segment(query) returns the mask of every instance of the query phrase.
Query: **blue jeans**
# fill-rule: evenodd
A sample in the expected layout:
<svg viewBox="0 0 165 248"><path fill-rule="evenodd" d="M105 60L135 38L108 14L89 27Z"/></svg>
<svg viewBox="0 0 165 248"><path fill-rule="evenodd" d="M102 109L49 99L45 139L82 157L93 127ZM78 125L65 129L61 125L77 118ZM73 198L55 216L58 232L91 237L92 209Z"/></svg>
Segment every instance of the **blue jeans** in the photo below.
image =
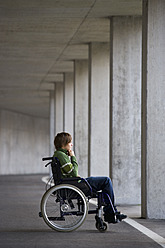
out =
<svg viewBox="0 0 165 248"><path fill-rule="evenodd" d="M86 179L91 186L95 191L99 191L102 190L102 192L108 194L110 198L110 201L107 202L109 203L107 207L104 207L104 212L114 213L114 208L116 212L117 211L114 205L114 195L112 183L110 178L108 177L88 177L90 178L86 178ZM111 203L112 201L112 205Z"/></svg>

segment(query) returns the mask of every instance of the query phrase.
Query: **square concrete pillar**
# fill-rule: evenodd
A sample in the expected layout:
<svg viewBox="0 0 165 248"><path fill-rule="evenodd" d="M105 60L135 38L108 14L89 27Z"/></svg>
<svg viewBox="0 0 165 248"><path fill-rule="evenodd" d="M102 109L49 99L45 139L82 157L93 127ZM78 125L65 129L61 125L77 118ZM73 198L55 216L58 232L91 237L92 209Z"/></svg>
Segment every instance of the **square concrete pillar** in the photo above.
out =
<svg viewBox="0 0 165 248"><path fill-rule="evenodd" d="M72 136L72 137L74 141L74 120L73 122L74 114L74 82L73 73L65 73L64 76L64 130L65 132L69 132Z"/></svg>
<svg viewBox="0 0 165 248"><path fill-rule="evenodd" d="M139 204L141 201L141 29L141 17L114 17L109 21L111 22L110 31L111 57L111 119L111 172L117 203L122 204Z"/></svg>
<svg viewBox="0 0 165 248"><path fill-rule="evenodd" d="M109 81L110 83L109 76L109 43L91 43L89 46L89 157L90 175L95 176L109 176Z"/></svg>
<svg viewBox="0 0 165 248"><path fill-rule="evenodd" d="M86 60L77 60L75 61L74 72L74 145L75 145L74 149L78 160L79 168L79 175L83 177L87 177L88 175L88 61Z"/></svg>
<svg viewBox="0 0 165 248"><path fill-rule="evenodd" d="M55 85L55 136L58 133L63 131L64 129L64 83L62 82L56 82Z"/></svg>
<svg viewBox="0 0 165 248"><path fill-rule="evenodd" d="M49 103L49 128L50 126L49 135L49 155L52 156L54 152L54 143L55 129L54 131L55 127L55 117L54 119L55 111L55 95L53 89L51 92L50 90Z"/></svg>
<svg viewBox="0 0 165 248"><path fill-rule="evenodd" d="M143 71L142 80L142 132L142 201L142 216L144 217L160 219L165 219L165 164L164 166L165 160L165 67L164 69L165 61L165 0L158 0L160 1L151 0L145 1L143 3L143 62L142 67Z"/></svg>

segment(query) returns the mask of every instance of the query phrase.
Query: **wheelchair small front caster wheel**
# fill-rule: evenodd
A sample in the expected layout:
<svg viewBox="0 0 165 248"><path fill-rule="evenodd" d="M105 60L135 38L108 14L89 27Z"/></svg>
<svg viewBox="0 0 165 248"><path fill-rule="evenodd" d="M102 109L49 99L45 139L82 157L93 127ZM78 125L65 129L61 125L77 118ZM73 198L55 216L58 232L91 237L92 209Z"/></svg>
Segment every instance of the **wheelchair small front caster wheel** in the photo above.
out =
<svg viewBox="0 0 165 248"><path fill-rule="evenodd" d="M39 212L39 217L43 217L41 212Z"/></svg>
<svg viewBox="0 0 165 248"><path fill-rule="evenodd" d="M98 222L96 222L96 228L99 230L97 231L104 232L107 230L107 225L104 221L102 224Z"/></svg>

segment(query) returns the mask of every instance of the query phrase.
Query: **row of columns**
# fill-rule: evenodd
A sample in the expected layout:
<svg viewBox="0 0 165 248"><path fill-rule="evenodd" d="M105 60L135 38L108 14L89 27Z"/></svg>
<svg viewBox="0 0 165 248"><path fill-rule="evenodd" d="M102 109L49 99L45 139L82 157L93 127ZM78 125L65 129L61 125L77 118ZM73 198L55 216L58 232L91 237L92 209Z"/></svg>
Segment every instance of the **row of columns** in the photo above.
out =
<svg viewBox="0 0 165 248"><path fill-rule="evenodd" d="M118 203L127 203L131 204L140 203L140 104L140 86L141 44L141 17L117 17L111 19L110 43L89 43L89 56L88 60L78 60L74 61L74 73L65 73L63 82L59 82L55 83L54 98L54 134L51 138L51 143L55 134L64 130L71 133L73 137L74 148L79 164L79 174L84 177L93 176L111 176L114 186L116 197ZM134 186L134 193L129 189ZM126 32L121 32L124 28Z"/></svg>
<svg viewBox="0 0 165 248"><path fill-rule="evenodd" d="M78 60L74 61L74 73L64 73L64 81L55 83L55 90L50 93L50 150L51 156L53 151L53 140L56 133L63 131L69 132L73 135L74 150L78 159L79 167L79 174L84 177L91 176L111 176L113 183L117 204L140 204L142 194L142 216L153 218L165 218L165 211L161 209L163 201L157 192L165 186L162 160L164 157L162 146L163 140L161 133L164 129L163 121L160 125L155 121L163 114L163 107L160 102L163 98L162 90L158 87L165 87L162 83L163 77L160 78L159 72L164 75L163 67L156 66L156 71L153 66L158 62L154 57L160 56L159 60L164 60L165 54L160 54L160 50L164 51L163 42L164 38L164 34L159 34L163 31L164 20L163 11L165 7L165 3L161 0L157 2L153 0L143 0L143 18L139 17L114 17L110 19L110 43L89 43L89 60ZM152 32L155 32L154 17L159 19L160 28L156 30L157 34L161 37L157 54L155 53L153 48L157 47L157 40L152 40ZM156 208L154 199L155 193L158 205L160 202L159 213L155 214ZM160 185L155 184L155 175L160 176ZM161 5L161 17L157 17L159 9L154 6ZM155 96L155 79L154 72L158 77L156 92ZM155 134L156 124L160 127ZM143 27L143 47L142 44L142 25ZM144 37L147 37L147 45L146 45ZM159 146L157 138L162 142ZM165 196L162 189L160 192ZM146 76L150 71L150 76ZM161 121L165 120L161 116ZM154 153L156 149L159 153ZM152 142L156 142L154 146Z"/></svg>

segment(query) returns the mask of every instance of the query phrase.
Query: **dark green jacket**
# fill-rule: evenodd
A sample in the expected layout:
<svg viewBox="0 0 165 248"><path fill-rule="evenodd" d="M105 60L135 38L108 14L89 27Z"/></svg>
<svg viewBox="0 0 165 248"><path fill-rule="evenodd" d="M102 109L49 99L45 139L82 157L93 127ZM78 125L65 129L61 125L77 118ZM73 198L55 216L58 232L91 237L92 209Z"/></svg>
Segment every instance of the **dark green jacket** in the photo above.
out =
<svg viewBox="0 0 165 248"><path fill-rule="evenodd" d="M63 178L64 177L77 177L78 175L78 166L77 161L75 156L73 156L69 157L67 154L67 150L61 148L61 149L55 151L54 156L55 158L56 156L59 160L61 165L61 170Z"/></svg>

